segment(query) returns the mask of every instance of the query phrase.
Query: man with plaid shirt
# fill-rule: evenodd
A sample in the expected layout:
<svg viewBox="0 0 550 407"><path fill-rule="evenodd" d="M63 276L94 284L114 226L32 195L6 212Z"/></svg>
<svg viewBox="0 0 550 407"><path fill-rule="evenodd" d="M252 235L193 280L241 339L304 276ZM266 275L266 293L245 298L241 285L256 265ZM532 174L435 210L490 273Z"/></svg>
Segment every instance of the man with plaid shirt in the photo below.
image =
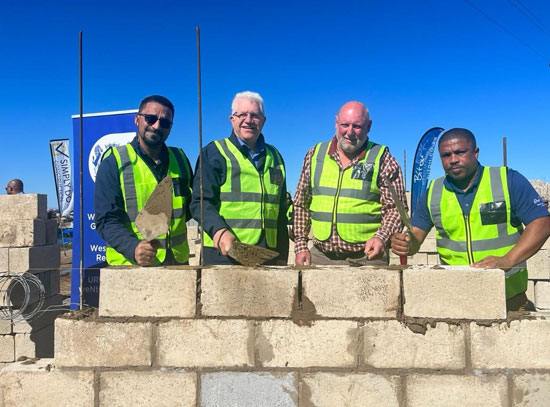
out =
<svg viewBox="0 0 550 407"><path fill-rule="evenodd" d="M294 201L295 261L296 265L321 264L348 264L347 258L366 264L389 264L387 247L391 236L402 229L400 217L386 182L389 178L403 204L406 205L404 183L399 165L386 146L377 144L369 140L368 135L372 122L367 109L361 102L351 101L341 107L335 119L335 136L329 141L315 145L306 154ZM308 250L308 236L312 227L313 233L313 248Z"/></svg>

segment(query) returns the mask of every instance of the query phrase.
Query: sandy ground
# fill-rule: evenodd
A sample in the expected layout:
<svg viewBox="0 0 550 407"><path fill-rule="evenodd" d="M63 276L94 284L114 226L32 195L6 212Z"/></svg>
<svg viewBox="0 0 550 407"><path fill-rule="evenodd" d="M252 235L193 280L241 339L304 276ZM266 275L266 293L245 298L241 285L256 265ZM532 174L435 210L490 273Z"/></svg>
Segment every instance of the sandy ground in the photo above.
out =
<svg viewBox="0 0 550 407"><path fill-rule="evenodd" d="M65 296L70 296L71 278L70 272L60 276L60 293ZM72 250L67 250L65 251L61 250L61 263L60 270L64 271L66 270L70 270L72 266L71 264L72 260Z"/></svg>

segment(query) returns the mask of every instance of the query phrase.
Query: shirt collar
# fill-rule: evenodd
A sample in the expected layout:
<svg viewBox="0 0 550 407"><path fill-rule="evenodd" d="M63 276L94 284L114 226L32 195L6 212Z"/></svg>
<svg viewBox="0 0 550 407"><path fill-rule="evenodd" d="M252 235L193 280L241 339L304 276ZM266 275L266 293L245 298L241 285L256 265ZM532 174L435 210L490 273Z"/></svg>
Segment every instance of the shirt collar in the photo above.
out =
<svg viewBox="0 0 550 407"><path fill-rule="evenodd" d="M261 132L256 142L256 149L254 155L256 155L262 152L265 148L265 141L264 137L262 133ZM235 134L235 137L240 145L240 149L241 151L245 150L246 154L250 154L251 151L248 145L238 137Z"/></svg>

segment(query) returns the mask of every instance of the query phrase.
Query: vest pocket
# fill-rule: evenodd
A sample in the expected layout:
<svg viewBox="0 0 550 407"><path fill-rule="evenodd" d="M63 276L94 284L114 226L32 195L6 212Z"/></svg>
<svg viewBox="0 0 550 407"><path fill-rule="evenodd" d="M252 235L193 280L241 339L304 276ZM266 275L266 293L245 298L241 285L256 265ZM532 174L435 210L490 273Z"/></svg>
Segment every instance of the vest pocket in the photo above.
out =
<svg viewBox="0 0 550 407"><path fill-rule="evenodd" d="M283 182L284 183L282 170L275 168L270 167L269 169L270 179L271 184L282 186Z"/></svg>
<svg viewBox="0 0 550 407"><path fill-rule="evenodd" d="M507 221L507 209L505 201L499 201L497 202L491 202L479 204L479 208L481 220L482 225L490 225L506 223Z"/></svg>

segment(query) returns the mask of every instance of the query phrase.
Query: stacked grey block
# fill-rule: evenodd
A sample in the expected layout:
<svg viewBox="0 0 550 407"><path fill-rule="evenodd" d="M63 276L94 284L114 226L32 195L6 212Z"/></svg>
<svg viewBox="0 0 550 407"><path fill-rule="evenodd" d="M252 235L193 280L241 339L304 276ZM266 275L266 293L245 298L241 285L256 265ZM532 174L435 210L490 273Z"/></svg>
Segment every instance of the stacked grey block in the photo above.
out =
<svg viewBox="0 0 550 407"><path fill-rule="evenodd" d="M57 220L47 218L47 196L42 194L21 194L17 195L0 195L0 272L1 278L0 291L0 306L3 310L2 315L7 316L6 291L10 289L10 304L16 310L27 294L20 283L12 280L10 276L32 274L38 278L44 287L46 297L44 306L59 304L61 300L58 295L60 290L59 268L60 264L60 250L57 241ZM47 313L30 320L0 320L0 363L12 362L21 357L53 356L53 318ZM31 310L35 309L39 296L38 288L30 283L29 304L26 309Z"/></svg>

